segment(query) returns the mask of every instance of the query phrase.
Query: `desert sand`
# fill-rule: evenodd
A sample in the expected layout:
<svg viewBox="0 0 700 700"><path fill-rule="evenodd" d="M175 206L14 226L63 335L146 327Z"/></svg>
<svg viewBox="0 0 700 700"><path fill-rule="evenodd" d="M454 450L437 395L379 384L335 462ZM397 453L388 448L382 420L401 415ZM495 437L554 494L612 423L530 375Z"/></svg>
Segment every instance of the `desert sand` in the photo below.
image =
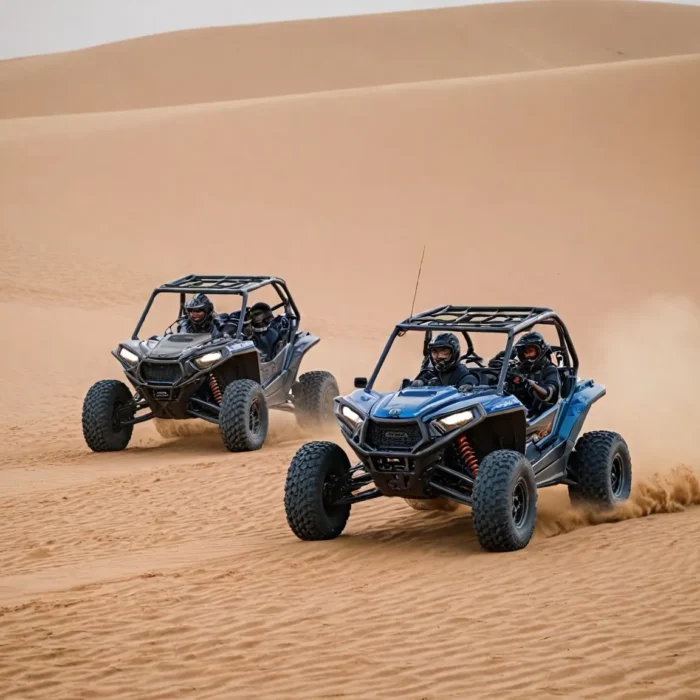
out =
<svg viewBox="0 0 700 700"><path fill-rule="evenodd" d="M647 2L542 2L172 33L67 53L0 62L0 303L3 400L0 415L0 698L426 698L700 698L700 454L694 378L700 355L700 8ZM296 449L315 434L302 434L289 416L273 414L270 438L262 451L241 455L226 453L214 428L188 423L166 438L151 423L136 427L130 448L119 454L92 454L81 439L81 399L94 380L122 376L110 350L131 333L151 288L187 273L274 274L286 279L302 311L302 325L323 337L302 368L333 370L346 393L354 376L369 374L393 323L409 314L422 247L427 246L416 305L420 309L443 303L542 304L561 312L582 359L581 374L605 383L609 394L593 408L586 427L621 431L631 447L636 485L630 502L605 518L572 509L564 487L541 491L536 535L524 551L496 556L478 548L467 507L455 513L415 512L398 498L355 505L344 536L329 543L301 543L287 529L283 506L284 473ZM402 352L395 365L396 377L414 374L420 358Z"/></svg>

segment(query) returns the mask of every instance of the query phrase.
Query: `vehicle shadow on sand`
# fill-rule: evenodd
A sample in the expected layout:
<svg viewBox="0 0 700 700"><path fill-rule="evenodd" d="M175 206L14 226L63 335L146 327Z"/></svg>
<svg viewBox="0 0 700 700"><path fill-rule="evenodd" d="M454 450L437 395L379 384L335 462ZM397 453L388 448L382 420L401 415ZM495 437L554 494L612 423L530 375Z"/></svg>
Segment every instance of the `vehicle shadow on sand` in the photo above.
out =
<svg viewBox="0 0 700 700"><path fill-rule="evenodd" d="M344 547L366 549L373 546L391 545L392 549L421 552L429 551L433 554L463 556L465 552L475 553L485 553L479 543L473 530L471 514L467 509L453 513L435 512L416 512L405 506L408 514L394 510L380 525L360 522L352 526L352 515L348 528L341 537Z"/></svg>
<svg viewBox="0 0 700 700"><path fill-rule="evenodd" d="M249 453L232 453L226 449L218 426L197 420L167 421L153 422L152 434L129 447L127 451L140 453L159 452L174 452L179 454L192 453L198 457L203 456L209 457L213 456L228 457L234 455L253 454L258 455L271 448L291 446L303 441L308 436L300 430L292 416L275 416L271 418L268 433L262 449Z"/></svg>

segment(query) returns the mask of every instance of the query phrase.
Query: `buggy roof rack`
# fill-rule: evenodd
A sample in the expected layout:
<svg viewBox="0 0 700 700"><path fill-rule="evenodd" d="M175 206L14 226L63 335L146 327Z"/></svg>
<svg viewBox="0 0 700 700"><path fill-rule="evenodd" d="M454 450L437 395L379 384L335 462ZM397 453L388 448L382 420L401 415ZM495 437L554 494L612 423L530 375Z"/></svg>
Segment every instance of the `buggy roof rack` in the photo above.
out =
<svg viewBox="0 0 700 700"><path fill-rule="evenodd" d="M238 294L249 293L264 286L276 283L286 287L285 281L281 278L269 276L245 276L223 275L198 275L190 274L170 282L165 283L157 288L157 292L183 292L221 294Z"/></svg>
<svg viewBox="0 0 700 700"><path fill-rule="evenodd" d="M476 332L499 332L512 334L539 323L551 323L558 317L552 309L545 307L492 306L466 306L444 305L412 316L397 324L397 328L401 330L467 331Z"/></svg>
<svg viewBox="0 0 700 700"><path fill-rule="evenodd" d="M178 293L180 297L180 303L181 313L186 293L197 294L195 293L239 295L243 297L242 302L243 307L247 304L249 293L271 284L280 299L280 303L272 306L273 310L283 306L289 315L294 318L297 329L301 317L298 309L291 295L283 278L271 276L200 275L190 274L163 284L153 290L132 335L132 339L138 339L138 335L157 295L164 293ZM245 316L241 313L237 333L237 338L241 336Z"/></svg>
<svg viewBox="0 0 700 700"><path fill-rule="evenodd" d="M503 395L509 359L513 350L516 334L540 324L552 325L556 327L563 353L567 362L570 354L574 376L577 375L579 363L577 355L566 326L556 312L547 307L521 306L466 306L444 305L411 316L403 321L396 324L372 373L365 390L371 391L395 338L410 330L427 332L434 331L453 331L503 333L508 335L504 352L504 361L501 368L496 393Z"/></svg>

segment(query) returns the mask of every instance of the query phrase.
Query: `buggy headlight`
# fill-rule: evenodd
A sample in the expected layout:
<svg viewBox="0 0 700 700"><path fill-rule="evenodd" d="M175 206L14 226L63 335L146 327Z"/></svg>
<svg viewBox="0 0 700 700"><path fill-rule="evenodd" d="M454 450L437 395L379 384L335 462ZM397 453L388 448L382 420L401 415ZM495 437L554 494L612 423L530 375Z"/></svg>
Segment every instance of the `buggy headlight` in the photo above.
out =
<svg viewBox="0 0 700 700"><path fill-rule="evenodd" d="M474 416L473 412L470 410L466 410L461 412L456 413L446 416L435 421L437 425L447 431L464 425L473 420Z"/></svg>
<svg viewBox="0 0 700 700"><path fill-rule="evenodd" d="M347 405L343 405L340 410L343 417L354 426L357 426L362 420L361 416Z"/></svg>
<svg viewBox="0 0 700 700"><path fill-rule="evenodd" d="M221 359L222 355L221 351L215 351L206 354L194 359L195 364L200 368L204 368L208 367L216 362Z"/></svg>
<svg viewBox="0 0 700 700"><path fill-rule="evenodd" d="M134 353L124 347L121 347L119 353L120 356L128 362L134 364L139 361L139 357Z"/></svg>

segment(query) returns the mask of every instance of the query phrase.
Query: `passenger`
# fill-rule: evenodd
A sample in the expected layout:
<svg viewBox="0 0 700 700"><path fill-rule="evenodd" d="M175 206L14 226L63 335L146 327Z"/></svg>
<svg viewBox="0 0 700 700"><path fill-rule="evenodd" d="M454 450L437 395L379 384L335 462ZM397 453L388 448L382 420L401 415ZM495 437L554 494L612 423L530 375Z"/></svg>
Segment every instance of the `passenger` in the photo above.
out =
<svg viewBox="0 0 700 700"><path fill-rule="evenodd" d="M556 404L560 396L561 390L561 381L558 369L551 361L550 356L552 350L540 333L531 332L524 335L515 345L518 362L515 367L515 373L511 378L512 393L528 408L531 415L537 415Z"/></svg>
<svg viewBox="0 0 700 700"><path fill-rule="evenodd" d="M268 362L274 358L288 341L287 337L290 326L289 320L284 314L275 317L269 304L262 302L258 302L250 308L250 324L253 334L252 339L261 355L261 361Z"/></svg>

